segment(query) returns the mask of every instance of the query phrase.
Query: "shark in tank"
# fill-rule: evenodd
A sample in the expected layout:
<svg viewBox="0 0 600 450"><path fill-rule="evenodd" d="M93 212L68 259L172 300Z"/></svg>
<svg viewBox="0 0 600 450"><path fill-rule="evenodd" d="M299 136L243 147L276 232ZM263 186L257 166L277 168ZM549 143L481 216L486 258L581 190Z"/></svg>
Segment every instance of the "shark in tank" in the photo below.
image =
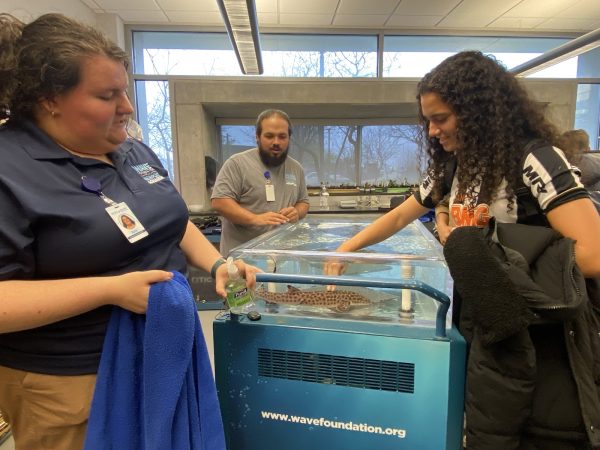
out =
<svg viewBox="0 0 600 450"><path fill-rule="evenodd" d="M262 288L256 289L256 295L264 299L267 303L282 304L297 306L302 305L314 307L324 307L339 312L346 312L353 308L371 306L371 300L356 292L347 290L321 291L312 291L302 290L292 286L288 285L287 292L269 292Z"/></svg>

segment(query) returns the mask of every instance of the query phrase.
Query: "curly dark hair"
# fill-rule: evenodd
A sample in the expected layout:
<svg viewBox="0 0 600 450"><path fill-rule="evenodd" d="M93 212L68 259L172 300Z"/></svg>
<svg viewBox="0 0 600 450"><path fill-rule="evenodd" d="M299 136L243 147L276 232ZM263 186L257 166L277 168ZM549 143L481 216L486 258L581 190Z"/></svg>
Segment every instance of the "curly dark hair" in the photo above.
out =
<svg viewBox="0 0 600 450"><path fill-rule="evenodd" d="M16 85L16 79L13 72L16 62L16 51L15 47L16 43L20 37L25 24L19 20L7 14L0 14L0 119L8 118L8 113L10 101L10 93Z"/></svg>
<svg viewBox="0 0 600 450"><path fill-rule="evenodd" d="M562 133L559 139L560 148L564 151L566 157L570 163L575 164L579 163L583 154L584 153L590 150L590 141L588 133L582 129L576 129L572 130L569 130Z"/></svg>
<svg viewBox="0 0 600 450"><path fill-rule="evenodd" d="M80 66L84 58L100 55L121 62L128 68L128 54L92 26L85 25L60 14L45 14L28 24L23 23L9 14L0 14L0 106L10 110L10 122L33 118L34 110L40 99L46 98L50 99L75 87L80 82Z"/></svg>
<svg viewBox="0 0 600 450"><path fill-rule="evenodd" d="M435 202L441 200L443 166L451 155L444 151L438 139L428 135L429 122L423 115L420 103L421 96L428 93L436 93L451 109L457 118L457 148L455 152L457 162L458 196L462 195L470 202L476 198L489 203L494 199L496 190L503 180L507 181L507 197L513 198L520 171L520 165L526 144L535 138L554 145L558 138L557 129L544 118L542 107L530 98L518 80L510 73L492 56L485 55L477 51L465 51L449 57L422 78L418 85L419 116L421 125L422 140L430 163L434 184L432 195ZM478 184L482 184L478 194L474 190Z"/></svg>

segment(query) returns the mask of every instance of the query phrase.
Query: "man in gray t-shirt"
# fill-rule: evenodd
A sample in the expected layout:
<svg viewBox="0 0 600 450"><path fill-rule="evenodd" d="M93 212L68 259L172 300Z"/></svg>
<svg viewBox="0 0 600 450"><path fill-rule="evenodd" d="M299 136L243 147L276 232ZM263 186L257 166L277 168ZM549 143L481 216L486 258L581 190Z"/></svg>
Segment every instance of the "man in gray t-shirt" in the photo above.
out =
<svg viewBox="0 0 600 450"><path fill-rule="evenodd" d="M288 156L289 140L292 132L290 120L285 112L277 110L266 110L259 115L256 126L256 138L258 147L234 155L225 162L218 175L211 196L212 207L222 216L222 230L220 246L220 253L227 256L231 249L279 225L300 220L307 214L309 206L308 197L303 170L299 162Z"/></svg>

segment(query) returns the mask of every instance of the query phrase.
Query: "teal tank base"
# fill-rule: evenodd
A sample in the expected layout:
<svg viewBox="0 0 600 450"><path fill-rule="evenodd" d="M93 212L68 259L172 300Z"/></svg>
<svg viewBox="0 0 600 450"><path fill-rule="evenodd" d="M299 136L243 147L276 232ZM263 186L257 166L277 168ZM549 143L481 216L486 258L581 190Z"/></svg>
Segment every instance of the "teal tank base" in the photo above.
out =
<svg viewBox="0 0 600 450"><path fill-rule="evenodd" d="M464 400L465 359L466 349L465 341L455 328L449 328L445 339L437 338L431 329L400 325L347 323L302 317L261 315L259 319L239 315L234 322L225 314L214 321L215 360L216 380L229 450L263 450L284 448L288 450L324 449L381 450L459 450L461 446Z"/></svg>

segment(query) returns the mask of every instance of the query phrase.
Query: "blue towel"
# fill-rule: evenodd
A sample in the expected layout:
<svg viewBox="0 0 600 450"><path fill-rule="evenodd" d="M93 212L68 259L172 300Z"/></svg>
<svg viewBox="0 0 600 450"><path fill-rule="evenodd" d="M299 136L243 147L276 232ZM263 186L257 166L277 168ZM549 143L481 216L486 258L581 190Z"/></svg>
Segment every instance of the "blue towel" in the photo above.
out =
<svg viewBox="0 0 600 450"><path fill-rule="evenodd" d="M147 315L140 315L115 307L109 322L100 363L84 448L90 450L225 450L224 431L211 366L191 290L184 276L176 271L172 280L151 286Z"/></svg>

